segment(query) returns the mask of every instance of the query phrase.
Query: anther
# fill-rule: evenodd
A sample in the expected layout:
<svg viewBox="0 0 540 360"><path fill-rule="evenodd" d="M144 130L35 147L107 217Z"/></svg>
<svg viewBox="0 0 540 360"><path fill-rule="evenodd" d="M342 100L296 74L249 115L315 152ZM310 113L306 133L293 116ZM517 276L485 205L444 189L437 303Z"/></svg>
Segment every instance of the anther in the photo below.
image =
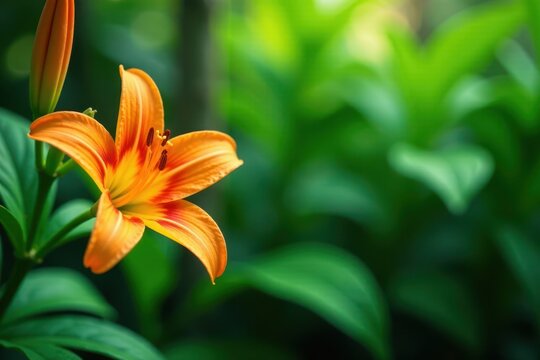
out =
<svg viewBox="0 0 540 360"><path fill-rule="evenodd" d="M149 130L147 137L146 143L149 148L152 145L154 134L155 131L153 127Z"/></svg>
<svg viewBox="0 0 540 360"><path fill-rule="evenodd" d="M159 161L158 168L160 171L164 169L166 165L167 161L167 150L163 150L161 154L160 160Z"/></svg>
<svg viewBox="0 0 540 360"><path fill-rule="evenodd" d="M166 129L162 135L162 141L161 146L165 146L167 143L169 139L171 132L171 131L167 129L167 131Z"/></svg>

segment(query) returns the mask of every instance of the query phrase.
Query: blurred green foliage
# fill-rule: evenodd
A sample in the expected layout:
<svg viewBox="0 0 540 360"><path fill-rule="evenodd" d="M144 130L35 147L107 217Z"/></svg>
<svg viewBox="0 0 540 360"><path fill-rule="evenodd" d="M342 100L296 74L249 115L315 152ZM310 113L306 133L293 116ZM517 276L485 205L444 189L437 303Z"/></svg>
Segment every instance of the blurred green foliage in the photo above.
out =
<svg viewBox="0 0 540 360"><path fill-rule="evenodd" d="M61 308L109 319L116 308L118 322L143 334L169 358L247 359L264 354L271 358L314 358L328 354L335 358L457 358L534 359L540 357L540 243L540 35L540 8L536 0L459 1L369 0L211 0L211 95L217 128L233 134L246 165L193 202L204 204L226 234L230 265L214 287L196 260L172 242L149 233L120 266L99 278L81 268L84 239L60 248L25 284L24 291L36 291L31 297L52 304L45 312ZM184 120L179 103L181 67L180 1L96 0L77 3L77 22L73 61L58 109L83 110L89 106L99 109L96 117L112 130L119 94L118 64L145 69L156 81L165 99L167 122L179 130ZM27 81L31 40L42 4L0 3L0 106L28 118ZM11 317L28 316L27 323L16 325L3 345L29 353L60 354L61 346L80 351L96 351L98 342L67 337L31 348L19 338L50 326L40 310L16 301ZM0 190L20 188L3 196L10 212L0 206L0 221L13 237L24 237L25 230L13 226L13 218L23 217L33 198L23 182L11 185L0 161ZM85 205L74 197L93 198L81 178L72 174L61 182L50 233ZM61 319L65 331L84 325L121 338L113 324L84 315ZM14 151L18 138L0 138L0 156L25 164L33 152ZM40 293L38 283L54 274L58 286ZM5 264L10 262L11 245L4 241ZM82 275L70 270L48 269L52 265L78 269ZM14 125L0 122L1 133L7 133ZM91 288L88 278L102 291L106 301ZM108 353L122 358L117 342ZM87 227L72 236L84 238ZM142 351L153 352L142 342Z"/></svg>

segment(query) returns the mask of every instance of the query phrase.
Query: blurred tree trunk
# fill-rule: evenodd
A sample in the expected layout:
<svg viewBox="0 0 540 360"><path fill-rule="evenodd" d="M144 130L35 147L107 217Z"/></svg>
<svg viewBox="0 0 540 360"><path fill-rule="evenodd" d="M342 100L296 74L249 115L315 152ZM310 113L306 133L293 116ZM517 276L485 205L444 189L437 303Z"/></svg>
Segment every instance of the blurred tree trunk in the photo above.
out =
<svg viewBox="0 0 540 360"><path fill-rule="evenodd" d="M179 88L177 92L179 98L175 103L178 107L175 111L179 116L174 125L173 132L181 134L191 131L217 129L219 126L213 106L213 95L214 73L213 69L214 53L214 45L211 28L212 22L212 16L214 12L215 0L180 0L180 44L178 60L180 67L180 75ZM190 201L201 207L219 221L220 205L220 195L215 188L210 191L205 191L190 197ZM181 272L185 278L196 278L201 276L201 268L194 262L181 262ZM179 288L180 298L187 296L189 288Z"/></svg>
<svg viewBox="0 0 540 360"><path fill-rule="evenodd" d="M180 89L179 93L180 97L178 113L180 114L179 129L181 133L195 130L215 128L215 119L212 109L212 70L213 46L210 25L215 0L182 0L180 8L181 14L180 24L181 28L180 64L181 72Z"/></svg>

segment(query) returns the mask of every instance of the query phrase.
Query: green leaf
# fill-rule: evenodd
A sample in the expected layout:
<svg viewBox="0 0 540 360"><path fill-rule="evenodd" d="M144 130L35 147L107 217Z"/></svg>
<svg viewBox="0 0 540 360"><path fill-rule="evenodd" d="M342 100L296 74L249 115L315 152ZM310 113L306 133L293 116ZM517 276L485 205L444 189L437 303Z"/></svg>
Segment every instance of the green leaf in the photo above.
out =
<svg viewBox="0 0 540 360"><path fill-rule="evenodd" d="M512 227L502 227L497 233L496 240L501 254L508 264L515 277L521 284L525 292L529 297L537 318L538 326L540 326L540 287L537 285L540 284L540 267L537 265L540 264L540 244Z"/></svg>
<svg viewBox="0 0 540 360"><path fill-rule="evenodd" d="M20 320L20 319L54 311L76 311L85 312L99 316L106 317L110 317L115 314L115 311L94 288L88 280L77 272L71 270L58 268L45 268L36 270L28 274L17 293L2 322L8 323Z"/></svg>
<svg viewBox="0 0 540 360"><path fill-rule="evenodd" d="M242 264L236 271L230 271L226 277L236 277L236 282L241 281L263 292L308 308L356 340L363 344L379 359L389 358L387 309L375 280L368 269L356 258L349 253L333 246L321 244L298 244L280 250L266 256L260 260Z"/></svg>
<svg viewBox="0 0 540 360"><path fill-rule="evenodd" d="M512 41L508 41L501 49L498 53L499 60L508 72L516 81L518 83L532 95L537 93L540 82L540 76L539 69L536 68L534 61L524 48L519 43Z"/></svg>
<svg viewBox="0 0 540 360"><path fill-rule="evenodd" d="M23 341L28 342L38 342L102 354L116 359L129 360L145 360L162 359L161 355L146 340L129 330L103 320L81 316L59 316L57 317L35 319L5 327L0 330L0 339L15 343Z"/></svg>
<svg viewBox="0 0 540 360"><path fill-rule="evenodd" d="M0 160L0 196L6 206L17 220L24 231L27 229L27 224L29 220L28 215L32 213L33 206L37 189L37 173L34 169L34 142L27 135L29 127L29 123L24 119L17 115L0 108Z"/></svg>
<svg viewBox="0 0 540 360"><path fill-rule="evenodd" d="M16 342L0 341L1 345L7 348L13 348L21 350L30 360L79 360L82 358L67 349L41 342L24 341Z"/></svg>
<svg viewBox="0 0 540 360"><path fill-rule="evenodd" d="M15 250L16 254L22 255L24 251L24 234L21 225L10 211L6 208L0 205L0 222L4 229Z"/></svg>
<svg viewBox="0 0 540 360"><path fill-rule="evenodd" d="M384 210L381 206L381 202L377 195L365 180L357 176L350 174L335 166L317 163L316 165L300 170L295 178L291 182L288 190L286 203L298 214L329 214L342 216L357 222L371 225L382 222Z"/></svg>
<svg viewBox="0 0 540 360"><path fill-rule="evenodd" d="M391 284L389 292L392 302L397 309L415 316L430 324L435 328L445 333L473 351L478 351L481 347L481 337L480 320L478 316L479 311L470 292L461 281L444 274L435 273L417 274L402 275Z"/></svg>
<svg viewBox="0 0 540 360"><path fill-rule="evenodd" d="M451 148L436 151L422 150L407 144L396 144L389 153L389 160L392 167L398 172L404 175L415 179L423 183L437 194L445 203L449 210L456 214L465 211L473 196L486 184L493 172L493 162L491 157L484 149L470 145L462 145Z"/></svg>
<svg viewBox="0 0 540 360"><path fill-rule="evenodd" d="M174 257L170 254L177 254L177 251L167 251L171 247L175 247L178 245L158 234L150 231L146 231L142 239L122 262L123 267L130 285L137 306L143 333L148 336L157 337L159 334L161 324L160 317L160 313L162 302L171 290L178 276L175 268ZM152 268L152 272L147 270Z"/></svg>
<svg viewBox="0 0 540 360"><path fill-rule="evenodd" d="M77 199L68 202L59 207L54 213L48 222L47 226L40 238L39 244L45 244L60 230L67 224L73 220L82 213L89 210L93 204L91 201L83 199ZM61 243L61 245L70 241L89 236L93 228L96 219L92 219L85 222L74 229L67 235Z"/></svg>
<svg viewBox="0 0 540 360"><path fill-rule="evenodd" d="M0 277L1 277L3 269L4 261L4 249L1 236L0 237Z"/></svg>
<svg viewBox="0 0 540 360"><path fill-rule="evenodd" d="M490 3L462 12L437 29L423 49L409 32L400 29L389 34L393 52L393 67L403 100L408 112L409 138L416 143L426 143L430 140L439 136L441 131L450 123L451 118L446 107L446 98L450 91L469 75L481 69L493 58L493 54L502 41L517 31L525 16L523 6L519 1Z"/></svg>
<svg viewBox="0 0 540 360"><path fill-rule="evenodd" d="M538 68L540 69L540 3L536 0L524 0L527 8L527 12L529 21L529 26L535 48L536 52Z"/></svg>
<svg viewBox="0 0 540 360"><path fill-rule="evenodd" d="M525 15L523 4L519 1L509 1L511 2L490 3L462 13L456 16L439 28L432 37L426 50L428 65L427 76L433 84L431 89L434 93L443 95L462 77L472 71L476 70L492 58L494 52L503 40L515 32L524 21ZM465 46L472 43L474 46Z"/></svg>

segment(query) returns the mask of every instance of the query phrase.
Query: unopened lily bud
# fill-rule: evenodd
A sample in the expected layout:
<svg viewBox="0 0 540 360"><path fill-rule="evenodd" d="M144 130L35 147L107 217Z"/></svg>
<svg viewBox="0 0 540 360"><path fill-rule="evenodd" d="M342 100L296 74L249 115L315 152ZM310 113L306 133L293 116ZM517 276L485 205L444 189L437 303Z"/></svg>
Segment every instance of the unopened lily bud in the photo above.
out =
<svg viewBox="0 0 540 360"><path fill-rule="evenodd" d="M74 25L74 0L47 0L40 18L33 47L32 64L30 76L30 101L33 114L35 118L53 112L59 99L66 75L72 49Z"/></svg>

